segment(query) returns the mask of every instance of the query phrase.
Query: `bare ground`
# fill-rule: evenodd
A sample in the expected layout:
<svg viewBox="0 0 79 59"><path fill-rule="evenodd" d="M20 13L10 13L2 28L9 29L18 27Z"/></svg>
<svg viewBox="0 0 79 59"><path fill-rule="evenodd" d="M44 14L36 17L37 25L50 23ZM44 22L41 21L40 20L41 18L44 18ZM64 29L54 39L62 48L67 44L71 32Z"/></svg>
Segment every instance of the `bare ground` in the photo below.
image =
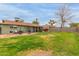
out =
<svg viewBox="0 0 79 59"><path fill-rule="evenodd" d="M51 56L52 55L52 51L47 51L39 49L35 49L37 50L30 50L26 51L28 50L22 51L17 53L17 55L22 56Z"/></svg>

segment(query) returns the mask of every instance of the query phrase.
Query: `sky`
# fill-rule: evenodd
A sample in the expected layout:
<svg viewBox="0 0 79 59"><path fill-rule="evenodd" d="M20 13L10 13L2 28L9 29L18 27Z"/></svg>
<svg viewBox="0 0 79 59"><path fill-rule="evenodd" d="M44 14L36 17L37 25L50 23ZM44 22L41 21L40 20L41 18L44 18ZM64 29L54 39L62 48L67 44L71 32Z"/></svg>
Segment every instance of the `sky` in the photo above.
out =
<svg viewBox="0 0 79 59"><path fill-rule="evenodd" d="M19 17L25 21L26 22L32 22L32 21L36 19L34 18L38 18L38 21L41 22L39 23L43 25L48 23L50 19L57 21L59 20L57 19L55 13L62 4L52 3L22 3L24 4L20 3L3 3L1 4L0 5L0 20L5 19L10 20L14 20L15 17ZM72 14L76 15L75 16L72 21L75 22L79 22L79 4L75 3L77 4L68 4L70 9L72 10Z"/></svg>

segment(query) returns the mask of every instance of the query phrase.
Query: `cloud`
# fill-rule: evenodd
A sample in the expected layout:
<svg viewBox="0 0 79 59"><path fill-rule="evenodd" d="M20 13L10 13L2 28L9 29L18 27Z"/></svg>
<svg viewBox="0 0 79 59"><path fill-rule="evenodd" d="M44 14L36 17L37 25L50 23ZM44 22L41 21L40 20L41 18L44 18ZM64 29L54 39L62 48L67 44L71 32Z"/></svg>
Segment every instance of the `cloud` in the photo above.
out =
<svg viewBox="0 0 79 59"><path fill-rule="evenodd" d="M6 4L0 4L0 16L7 17L5 18L9 17L7 18L16 17L22 17L20 16L27 17L33 17L35 15L33 14L28 10L24 10L15 6L10 5Z"/></svg>
<svg viewBox="0 0 79 59"><path fill-rule="evenodd" d="M22 18L26 21L28 22L29 21L30 22L35 19L36 16L39 20L41 24L44 24L48 22L49 20L50 19L51 19L55 18L55 20L57 20L57 18L54 17L56 17L55 14L56 10L58 9L61 4L53 4L45 3L47 4L41 3L43 4L39 3L41 4L30 4L32 3L28 4L22 4L18 3L20 4L16 3L18 4L0 4L0 19L5 19L5 18L9 19L13 19L14 17L18 17ZM79 17L79 9L78 4L75 8L73 3L73 7L71 4L70 9L72 9L72 12L75 16L74 20L78 21L79 21L78 19ZM76 19L77 19L78 20L76 20Z"/></svg>

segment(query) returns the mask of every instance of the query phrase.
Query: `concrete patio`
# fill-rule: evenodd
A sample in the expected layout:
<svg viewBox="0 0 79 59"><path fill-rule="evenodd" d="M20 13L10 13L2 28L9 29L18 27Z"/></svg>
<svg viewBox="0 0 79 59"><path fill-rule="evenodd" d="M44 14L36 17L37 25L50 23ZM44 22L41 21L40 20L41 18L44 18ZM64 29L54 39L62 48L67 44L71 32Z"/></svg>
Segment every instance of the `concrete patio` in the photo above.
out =
<svg viewBox="0 0 79 59"><path fill-rule="evenodd" d="M26 35L31 35L36 33L23 33L21 34L0 34L0 38L6 38L19 36Z"/></svg>

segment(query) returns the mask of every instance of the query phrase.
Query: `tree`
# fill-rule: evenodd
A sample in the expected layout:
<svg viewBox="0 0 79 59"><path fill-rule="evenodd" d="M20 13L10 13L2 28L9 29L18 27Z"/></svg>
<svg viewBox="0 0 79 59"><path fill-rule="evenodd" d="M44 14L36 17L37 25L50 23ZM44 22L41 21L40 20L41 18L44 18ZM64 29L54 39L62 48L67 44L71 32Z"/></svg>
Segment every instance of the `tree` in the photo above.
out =
<svg viewBox="0 0 79 59"><path fill-rule="evenodd" d="M79 33L79 23L71 23L70 26L71 28L75 28L77 33L78 31Z"/></svg>
<svg viewBox="0 0 79 59"><path fill-rule="evenodd" d="M15 21L18 22L24 22L24 20L18 17L15 17Z"/></svg>
<svg viewBox="0 0 79 59"><path fill-rule="evenodd" d="M37 17L34 21L31 22L34 24L39 24L38 19Z"/></svg>
<svg viewBox="0 0 79 59"><path fill-rule="evenodd" d="M70 27L78 27L79 25L79 23L72 23L71 22Z"/></svg>
<svg viewBox="0 0 79 59"><path fill-rule="evenodd" d="M52 26L56 23L54 20L50 20L48 23Z"/></svg>
<svg viewBox="0 0 79 59"><path fill-rule="evenodd" d="M66 25L64 24L68 22L72 19L73 15L71 13L70 8L69 10L68 5L65 4L61 6L56 13L56 15L60 21L61 23L61 31L63 31L63 27Z"/></svg>
<svg viewBox="0 0 79 59"><path fill-rule="evenodd" d="M47 23L49 23L49 27L50 31L53 31L54 25L56 22L57 21L51 20Z"/></svg>

